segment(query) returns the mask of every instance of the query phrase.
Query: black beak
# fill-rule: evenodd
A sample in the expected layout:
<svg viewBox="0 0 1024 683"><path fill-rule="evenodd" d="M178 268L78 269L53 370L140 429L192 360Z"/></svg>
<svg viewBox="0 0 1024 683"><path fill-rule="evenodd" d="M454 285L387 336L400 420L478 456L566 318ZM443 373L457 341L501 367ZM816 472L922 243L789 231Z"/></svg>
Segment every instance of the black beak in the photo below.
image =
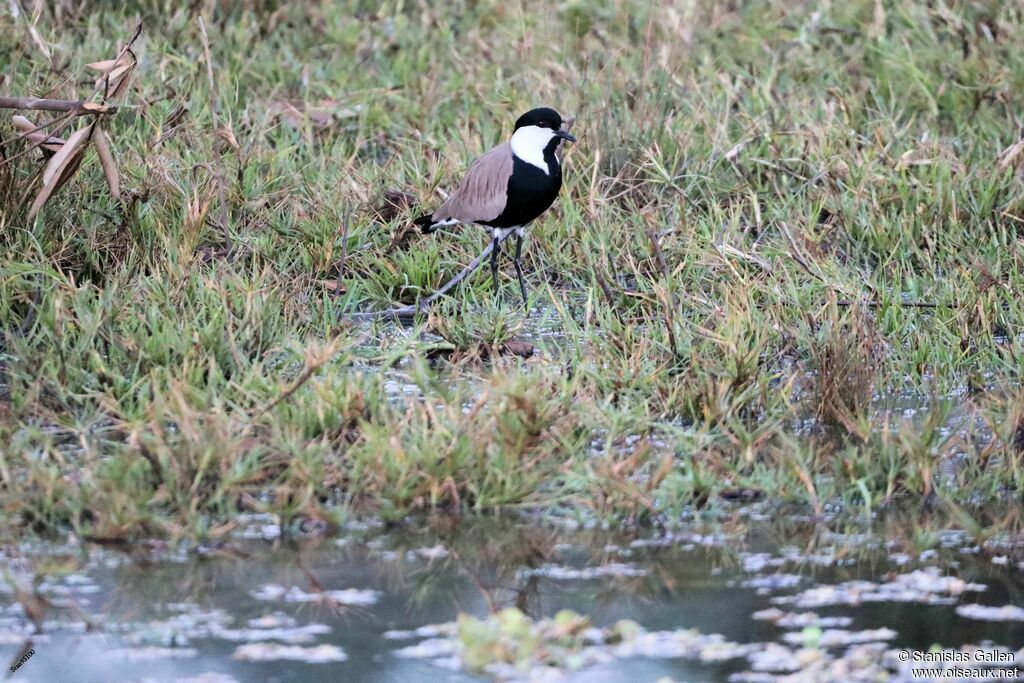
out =
<svg viewBox="0 0 1024 683"><path fill-rule="evenodd" d="M578 141L576 138L568 132L563 130L555 130L555 136L574 143Z"/></svg>

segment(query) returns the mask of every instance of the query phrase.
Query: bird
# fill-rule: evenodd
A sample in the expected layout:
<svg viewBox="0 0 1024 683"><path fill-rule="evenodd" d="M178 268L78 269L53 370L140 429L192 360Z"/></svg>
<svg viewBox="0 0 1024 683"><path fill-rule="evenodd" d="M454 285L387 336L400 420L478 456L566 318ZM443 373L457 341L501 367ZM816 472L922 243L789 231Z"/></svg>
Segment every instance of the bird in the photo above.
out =
<svg viewBox="0 0 1024 683"><path fill-rule="evenodd" d="M554 108L537 107L520 116L517 120L510 140L491 149L473 161L456 190L433 213L420 216L413 221L423 234L429 234L441 227L459 224L475 224L489 229L493 241L490 263L495 292L499 293L498 266L501 240L514 230L516 242L513 260L524 305L527 306L527 292L521 264L522 245L526 227L545 212L557 198L562 185L561 162L556 152L562 141L577 142L576 138L562 128L563 118Z"/></svg>

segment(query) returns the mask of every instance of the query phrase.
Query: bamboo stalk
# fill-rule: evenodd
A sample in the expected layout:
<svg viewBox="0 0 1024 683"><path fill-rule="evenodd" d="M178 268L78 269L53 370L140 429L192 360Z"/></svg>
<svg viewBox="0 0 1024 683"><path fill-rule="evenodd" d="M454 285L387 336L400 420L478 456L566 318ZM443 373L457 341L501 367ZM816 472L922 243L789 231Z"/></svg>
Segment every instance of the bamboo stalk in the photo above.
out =
<svg viewBox="0 0 1024 683"><path fill-rule="evenodd" d="M85 100L42 99L22 97L0 97L0 108L68 112L73 112L79 115L89 115L110 114L116 111L116 107Z"/></svg>

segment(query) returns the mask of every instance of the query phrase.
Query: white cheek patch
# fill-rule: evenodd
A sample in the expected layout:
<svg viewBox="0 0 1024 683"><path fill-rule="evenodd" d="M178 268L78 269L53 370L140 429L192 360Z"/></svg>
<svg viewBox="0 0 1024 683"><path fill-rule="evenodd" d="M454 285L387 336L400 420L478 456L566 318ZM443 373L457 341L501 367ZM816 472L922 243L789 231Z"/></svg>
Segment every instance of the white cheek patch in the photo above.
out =
<svg viewBox="0 0 1024 683"><path fill-rule="evenodd" d="M552 129L535 126L524 126L515 131L511 140L511 148L514 155L520 159L542 170L545 174L549 174L549 170L544 158L544 150L555 135Z"/></svg>

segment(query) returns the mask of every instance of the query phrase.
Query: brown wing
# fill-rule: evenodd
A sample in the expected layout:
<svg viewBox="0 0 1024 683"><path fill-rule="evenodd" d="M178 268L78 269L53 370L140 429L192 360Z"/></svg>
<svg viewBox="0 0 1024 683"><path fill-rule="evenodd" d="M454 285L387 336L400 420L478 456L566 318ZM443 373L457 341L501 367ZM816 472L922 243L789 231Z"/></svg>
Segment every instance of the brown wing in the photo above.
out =
<svg viewBox="0 0 1024 683"><path fill-rule="evenodd" d="M505 208L508 179L512 173L514 163L510 144L506 143L491 149L473 162L456 191L434 212L432 219L436 222L452 220L465 223L492 220L498 217Z"/></svg>

